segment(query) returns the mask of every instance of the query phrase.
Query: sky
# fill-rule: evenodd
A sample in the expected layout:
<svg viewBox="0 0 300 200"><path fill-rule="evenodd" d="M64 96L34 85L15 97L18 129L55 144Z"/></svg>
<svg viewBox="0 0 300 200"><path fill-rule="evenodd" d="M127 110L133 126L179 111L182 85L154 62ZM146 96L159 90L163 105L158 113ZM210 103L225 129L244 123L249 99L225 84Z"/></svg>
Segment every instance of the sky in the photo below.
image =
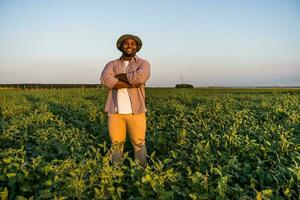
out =
<svg viewBox="0 0 300 200"><path fill-rule="evenodd" d="M123 0L99 1L84 0L80 1L70 0L0 0L0 84L23 83L48 83L97 84L102 71L106 63L120 57L121 53L116 47L116 41L122 35L128 33L139 36L143 42L143 46L137 55L149 61L151 66L151 75L146 85L150 87L171 87L178 83L188 83L198 87L215 86L300 86L300 0L243 0L237 1L225 0L190 0L182 1L160 0Z"/></svg>

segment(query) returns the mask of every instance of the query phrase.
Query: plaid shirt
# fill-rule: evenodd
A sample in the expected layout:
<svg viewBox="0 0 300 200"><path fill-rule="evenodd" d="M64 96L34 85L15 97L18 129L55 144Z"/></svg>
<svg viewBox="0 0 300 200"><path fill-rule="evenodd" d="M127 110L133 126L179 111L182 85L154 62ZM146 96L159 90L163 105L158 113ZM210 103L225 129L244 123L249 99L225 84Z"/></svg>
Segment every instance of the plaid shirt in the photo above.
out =
<svg viewBox="0 0 300 200"><path fill-rule="evenodd" d="M126 75L128 80L130 84L134 86L133 88L127 88L131 103L131 107L134 114L145 113L147 110L145 106L145 91L144 89L146 81L150 78L150 66L149 62L135 55L129 62L126 71ZM124 61L120 58L115 60L114 60L107 63L102 73L100 78L101 84L109 89L109 92L105 107L105 111L112 114L117 113L117 90L113 89L114 85L118 82L118 79L114 76L118 74L124 73Z"/></svg>

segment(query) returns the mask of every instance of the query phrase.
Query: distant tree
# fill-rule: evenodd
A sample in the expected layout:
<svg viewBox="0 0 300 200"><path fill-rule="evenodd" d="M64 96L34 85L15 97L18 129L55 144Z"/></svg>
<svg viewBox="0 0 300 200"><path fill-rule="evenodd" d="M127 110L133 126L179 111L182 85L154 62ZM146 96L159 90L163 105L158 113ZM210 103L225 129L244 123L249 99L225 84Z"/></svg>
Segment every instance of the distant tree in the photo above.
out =
<svg viewBox="0 0 300 200"><path fill-rule="evenodd" d="M175 88L194 88L194 86L190 84L186 84L182 83L184 84L176 84Z"/></svg>

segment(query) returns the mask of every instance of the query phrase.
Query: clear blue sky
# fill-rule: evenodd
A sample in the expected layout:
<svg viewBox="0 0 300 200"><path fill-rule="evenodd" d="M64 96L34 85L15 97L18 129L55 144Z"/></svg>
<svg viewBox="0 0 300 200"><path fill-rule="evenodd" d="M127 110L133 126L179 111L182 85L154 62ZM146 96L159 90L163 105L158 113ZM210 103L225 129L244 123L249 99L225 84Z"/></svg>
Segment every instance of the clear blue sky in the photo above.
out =
<svg viewBox="0 0 300 200"><path fill-rule="evenodd" d="M35 0L29 1L0 0L0 83L97 83L104 66L108 61L118 58L121 53L115 48L115 43L119 36L125 33L137 34L143 41L144 45L138 55L151 63L151 76L147 86L173 86L180 81L182 75L184 83L190 83L196 86L233 86L300 85L300 0L286 0L216 1L212 0L202 1L198 0L178 1L165 0L139 1L104 1Z"/></svg>

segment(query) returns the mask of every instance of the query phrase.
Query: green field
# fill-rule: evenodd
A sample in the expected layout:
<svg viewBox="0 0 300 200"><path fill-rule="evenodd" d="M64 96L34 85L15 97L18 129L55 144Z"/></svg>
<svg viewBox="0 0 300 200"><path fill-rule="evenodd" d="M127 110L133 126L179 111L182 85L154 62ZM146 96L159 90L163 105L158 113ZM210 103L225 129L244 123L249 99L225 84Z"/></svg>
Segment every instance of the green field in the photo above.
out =
<svg viewBox="0 0 300 200"><path fill-rule="evenodd" d="M110 144L107 127L107 115L103 110L107 93L107 89L61 89L39 90L0 90L0 199L7 199L208 199L300 199L300 89L267 88L253 89L212 88L184 89L164 89L150 88L146 90L147 118L147 135L148 165L146 169L139 168L133 160L133 149L128 139L125 145L126 154L124 164L119 166L111 166L109 159Z"/></svg>

